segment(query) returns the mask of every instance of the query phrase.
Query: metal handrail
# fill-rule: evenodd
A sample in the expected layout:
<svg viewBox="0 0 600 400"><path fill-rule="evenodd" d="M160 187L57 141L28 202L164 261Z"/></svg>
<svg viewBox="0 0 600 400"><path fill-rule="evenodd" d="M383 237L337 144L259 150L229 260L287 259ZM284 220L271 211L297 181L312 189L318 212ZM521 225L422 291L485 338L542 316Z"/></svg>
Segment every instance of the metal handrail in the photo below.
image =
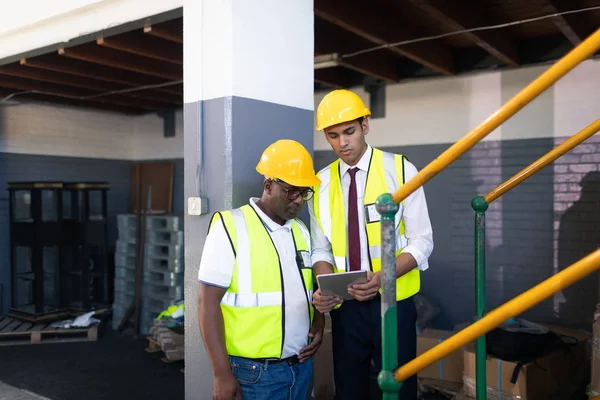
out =
<svg viewBox="0 0 600 400"><path fill-rule="evenodd" d="M486 274L485 251L486 247L485 228L486 211L490 203L509 191L575 147L580 144L600 130L600 118L532 163L492 190L484 196L477 196L472 200L471 205L475 212L475 300L476 306L475 319L479 320L484 316L486 305ZM477 399L485 399L487 390L486 385L486 346L485 335L476 339L476 360L475 364L476 392Z"/></svg>
<svg viewBox="0 0 600 400"><path fill-rule="evenodd" d="M399 382L404 380L452 353L468 343L523 312L536 305L579 280L600 269L600 248L565 269L495 309L482 318L442 342L433 348L396 370L394 376Z"/></svg>
<svg viewBox="0 0 600 400"><path fill-rule="evenodd" d="M538 159L486 194L483 198L486 203L490 204L497 199L536 173L589 138L600 130L600 119L598 119Z"/></svg>
<svg viewBox="0 0 600 400"><path fill-rule="evenodd" d="M489 315L455 335L452 341L445 341L401 367L397 369L397 329L395 257L396 243L395 236L394 217L401 202L461 156L495 129L515 114L579 64L600 49L600 28L592 34L507 102L498 110L469 133L454 144L424 168L414 177L392 194L382 194L377 201L377 209L381 217L382 291L382 369L378 377L378 383L384 394L384 400L395 399L402 385L402 381L461 347L505 321L497 318L491 321L497 321L496 325L490 326L485 321L490 321ZM524 310L536 304L542 299L528 298L528 305ZM567 269L547 280L555 283L558 276L565 277L564 272L571 271ZM538 286L525 293L531 293L541 296ZM600 250L594 253L596 264L600 264ZM485 399L485 392L483 398L478 391L477 399ZM511 301L498 308L501 311ZM595 265L596 270L600 265ZM566 278L571 278L567 273Z"/></svg>
<svg viewBox="0 0 600 400"><path fill-rule="evenodd" d="M600 28L558 61L512 98L487 119L458 141L425 167L413 178L392 194L393 201L398 204L420 187L426 183L499 126L515 114L575 67L600 49Z"/></svg>

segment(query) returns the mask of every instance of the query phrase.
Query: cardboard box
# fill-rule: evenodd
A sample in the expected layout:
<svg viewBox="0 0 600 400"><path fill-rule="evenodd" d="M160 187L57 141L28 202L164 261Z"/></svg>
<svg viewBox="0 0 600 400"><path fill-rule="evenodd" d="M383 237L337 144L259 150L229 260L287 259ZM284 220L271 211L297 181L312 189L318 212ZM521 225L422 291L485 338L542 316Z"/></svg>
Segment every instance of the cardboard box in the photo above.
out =
<svg viewBox="0 0 600 400"><path fill-rule="evenodd" d="M422 370L418 373L418 377L432 379L440 381L462 383L463 369L463 351L460 349ZM417 339L417 355L421 355L454 334L456 332L450 331L432 329L426 329L421 332Z"/></svg>
<svg viewBox="0 0 600 400"><path fill-rule="evenodd" d="M571 347L569 352L557 351L538 359L534 363L526 364L521 368L515 384L511 384L511 378L517 363L502 360L489 356L486 360L486 378L488 390L502 393L512 396L519 396L528 400L546 400L568 389L575 373L587 365L586 348L589 343L590 336L588 332L552 326L547 326L556 332L578 339L579 343ZM465 379L474 383L476 372L476 359L474 346L470 344L464 349L464 369ZM475 397L475 385L465 385L466 395Z"/></svg>
<svg viewBox="0 0 600 400"><path fill-rule="evenodd" d="M600 396L600 318L596 320L593 326L592 356L591 376L590 395L593 396Z"/></svg>

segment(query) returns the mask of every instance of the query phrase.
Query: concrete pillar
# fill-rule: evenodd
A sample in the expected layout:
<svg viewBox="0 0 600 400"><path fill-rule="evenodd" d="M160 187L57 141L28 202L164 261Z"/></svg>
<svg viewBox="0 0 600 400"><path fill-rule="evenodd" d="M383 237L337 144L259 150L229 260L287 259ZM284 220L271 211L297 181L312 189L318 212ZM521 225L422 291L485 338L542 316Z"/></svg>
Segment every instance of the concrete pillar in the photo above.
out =
<svg viewBox="0 0 600 400"><path fill-rule="evenodd" d="M186 0L184 4L184 193L186 200L185 233L185 365L186 399L210 399L212 391L212 369L200 335L197 314L197 273L210 217L214 211L242 206L252 196L261 196L262 180L254 169L262 152L270 143L283 138L296 139L312 152L313 146L313 42L313 0L222 0ZM189 215L188 200L192 197L208 198L208 213L201 215Z"/></svg>

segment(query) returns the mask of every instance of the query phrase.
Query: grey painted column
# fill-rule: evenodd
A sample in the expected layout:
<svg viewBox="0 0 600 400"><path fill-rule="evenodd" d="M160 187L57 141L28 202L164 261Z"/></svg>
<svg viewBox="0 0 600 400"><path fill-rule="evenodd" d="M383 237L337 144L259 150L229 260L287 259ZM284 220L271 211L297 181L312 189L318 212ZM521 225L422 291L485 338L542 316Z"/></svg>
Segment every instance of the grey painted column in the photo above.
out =
<svg viewBox="0 0 600 400"><path fill-rule="evenodd" d="M250 196L259 196L262 192L262 179L254 169L262 152L271 142L284 138L300 141L311 153L313 149L313 111L314 107L313 84L313 0L282 1L278 0L231 0L225 1L203 0L186 0L184 6L184 195L186 200L185 233L185 371L186 399L211 399L213 378L212 369L201 338L197 315L197 274L210 218L214 211L238 207L247 202ZM189 215L188 198L199 197L208 199L208 213L201 215Z"/></svg>

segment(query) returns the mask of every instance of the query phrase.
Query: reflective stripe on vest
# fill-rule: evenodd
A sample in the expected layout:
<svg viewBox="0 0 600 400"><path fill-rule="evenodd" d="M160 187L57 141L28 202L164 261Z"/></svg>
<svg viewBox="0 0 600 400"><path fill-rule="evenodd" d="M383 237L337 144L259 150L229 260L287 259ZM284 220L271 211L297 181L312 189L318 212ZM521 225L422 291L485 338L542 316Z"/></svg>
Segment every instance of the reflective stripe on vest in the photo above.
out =
<svg viewBox="0 0 600 400"><path fill-rule="evenodd" d="M340 163L339 158L317 174L323 183L315 189L314 202L314 208L315 216L322 230L332 245L332 250L335 262L334 272L344 272L348 270L347 261L347 239L346 216L340 173ZM365 226L368 243L369 257L372 271L377 272L381 269L381 227L377 213L377 221L367 222L367 207L373 207L378 197L384 193L392 193L404 183L403 166L403 156L389 153L373 148L367 177L367 181L363 200L365 208ZM414 269L398 279L396 284L397 300L405 299L417 293L420 289L420 274L418 270ZM397 252L397 256L406 244L406 239L404 235L404 223L402 219L402 205L396 216L396 230L400 243Z"/></svg>
<svg viewBox="0 0 600 400"><path fill-rule="evenodd" d="M285 313L284 306L284 290L282 286L282 274L279 256L266 227L251 206L247 205L240 208L228 211L215 213L211 222L211 227L216 223L223 223L235 255L235 262L231 284L221 301L221 308L224 320L226 347L229 355L251 358L280 358L282 351L285 334L284 329ZM306 252L310 257L308 229L301 222L293 221L292 232L297 255ZM310 320L308 324L312 324L314 310L310 302L313 290L313 277L311 268L302 268L299 264L299 272L302 277Z"/></svg>

